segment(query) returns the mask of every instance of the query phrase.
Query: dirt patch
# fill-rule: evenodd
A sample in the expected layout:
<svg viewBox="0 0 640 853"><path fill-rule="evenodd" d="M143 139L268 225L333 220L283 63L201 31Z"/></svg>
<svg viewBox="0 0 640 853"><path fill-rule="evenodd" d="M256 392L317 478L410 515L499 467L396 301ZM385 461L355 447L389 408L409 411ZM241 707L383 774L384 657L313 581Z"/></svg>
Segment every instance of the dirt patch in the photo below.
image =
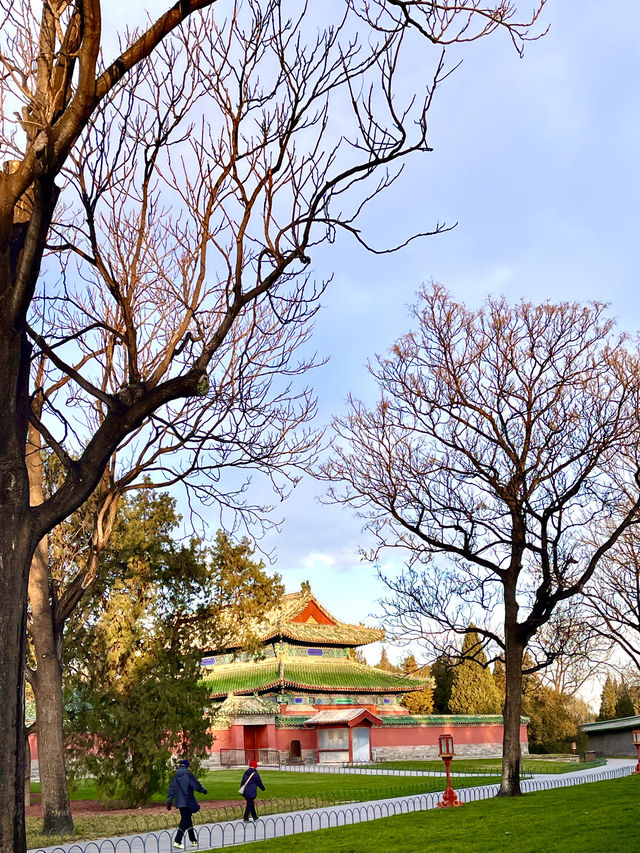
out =
<svg viewBox="0 0 640 853"><path fill-rule="evenodd" d="M99 801L93 800L75 800L70 803L73 817L102 816L106 815L121 816L148 815L166 812L166 804L158 803L143 807L126 809L114 809ZM227 801L213 800L200 800L201 810L219 809L236 805L244 804L244 801L236 800ZM36 802L34 796L31 805L26 808L25 813L27 817L42 817L42 803ZM176 814L179 821L179 812L175 808L171 810Z"/></svg>

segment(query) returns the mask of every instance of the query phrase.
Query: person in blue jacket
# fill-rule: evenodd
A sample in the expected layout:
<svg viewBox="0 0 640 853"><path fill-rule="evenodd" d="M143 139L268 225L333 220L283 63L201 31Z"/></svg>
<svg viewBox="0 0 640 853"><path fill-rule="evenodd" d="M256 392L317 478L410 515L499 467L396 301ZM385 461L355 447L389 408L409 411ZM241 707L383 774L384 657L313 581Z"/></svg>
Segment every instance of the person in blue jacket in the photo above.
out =
<svg viewBox="0 0 640 853"><path fill-rule="evenodd" d="M250 819L257 820L257 815L255 807L255 801L258 787L264 792L265 788L257 770L257 761L251 761L248 768L244 773L242 779L241 786L245 786L242 794L246 801L246 804L243 821L247 823Z"/></svg>
<svg viewBox="0 0 640 853"><path fill-rule="evenodd" d="M167 810L171 810L172 801L180 811L181 819L173 844L173 848L184 849L183 838L184 834L188 831L189 839L194 847L198 847L197 835L193 825L192 814L200 810L200 806L194 795L194 791L198 791L206 795L207 791L189 770L189 761L184 759L179 762L177 771L170 783L167 798Z"/></svg>

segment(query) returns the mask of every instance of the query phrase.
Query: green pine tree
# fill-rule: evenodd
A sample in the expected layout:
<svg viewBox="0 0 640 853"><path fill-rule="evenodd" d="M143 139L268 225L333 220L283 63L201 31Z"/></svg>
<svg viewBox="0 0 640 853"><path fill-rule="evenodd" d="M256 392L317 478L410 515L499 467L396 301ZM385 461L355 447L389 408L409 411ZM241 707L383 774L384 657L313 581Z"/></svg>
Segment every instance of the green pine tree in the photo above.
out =
<svg viewBox="0 0 640 853"><path fill-rule="evenodd" d="M406 708L410 714L427 715L433 713L433 690L429 688L405 694L400 698L400 705Z"/></svg>
<svg viewBox="0 0 640 853"><path fill-rule="evenodd" d="M454 674L454 662L452 658L443 654L438 657L430 666L430 673L435 683L433 694L433 713L447 714L451 713L449 706Z"/></svg>
<svg viewBox="0 0 640 853"><path fill-rule="evenodd" d="M618 685L615 679L612 679L610 675L607 675L601 694L600 710L597 719L600 720L610 720L616 718L616 706L618 695Z"/></svg>
<svg viewBox="0 0 640 853"><path fill-rule="evenodd" d="M627 686L623 682L619 688L615 709L615 717L616 719L634 716L636 711Z"/></svg>
<svg viewBox="0 0 640 853"><path fill-rule="evenodd" d="M464 638L461 654L461 661L455 668L449 706L452 713L457 714L496 714L501 712L501 700L495 681L487 665L487 660L477 633L471 625Z"/></svg>
<svg viewBox="0 0 640 853"><path fill-rule="evenodd" d="M495 661L493 672L493 678L502 702L504 702L504 700L506 689L506 676L505 665L501 659Z"/></svg>
<svg viewBox="0 0 640 853"><path fill-rule="evenodd" d="M101 797L134 806L145 804L166 785L170 757L188 754L195 768L213 740L208 717L209 691L201 676L202 649L217 647L209 642L225 636L233 625L240 625L250 649L251 625L278 601L283 589L279 577L265 575L262 562L255 562L247 539L235 544L227 534L219 531L212 549L193 539L186 547L172 538L179 521L172 498L149 490L126 500L108 552L103 555L99 578L70 628L65 644L65 657L72 674L67 681L67 717L76 775L83 773L94 777Z"/></svg>

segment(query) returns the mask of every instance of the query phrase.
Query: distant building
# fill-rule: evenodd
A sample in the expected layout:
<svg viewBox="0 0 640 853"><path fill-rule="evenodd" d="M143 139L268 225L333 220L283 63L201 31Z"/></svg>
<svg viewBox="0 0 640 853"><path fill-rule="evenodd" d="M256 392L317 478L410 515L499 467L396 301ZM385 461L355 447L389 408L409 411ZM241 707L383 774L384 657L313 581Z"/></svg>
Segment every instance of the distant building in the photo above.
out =
<svg viewBox="0 0 640 853"><path fill-rule="evenodd" d="M632 733L633 729L640 729L640 715L596 722L581 725L581 729L588 735L587 751L596 753L597 755L609 757L627 757L636 758L637 753L633 744Z"/></svg>
<svg viewBox="0 0 640 853"><path fill-rule="evenodd" d="M262 763L334 763L438 757L438 734L453 733L458 755L490 756L502 754L502 716L411 716L398 702L402 694L431 687L431 679L395 673L372 667L355 659L356 648L384 639L384 630L340 622L319 603L306 583L300 592L284 595L279 606L266 615L258 630L261 643L258 654L249 655L231 640L224 649L210 652L202 659L203 679L209 688L215 711L215 737L211 758L211 764L242 764L254 757ZM526 724L521 727L522 751L527 752Z"/></svg>

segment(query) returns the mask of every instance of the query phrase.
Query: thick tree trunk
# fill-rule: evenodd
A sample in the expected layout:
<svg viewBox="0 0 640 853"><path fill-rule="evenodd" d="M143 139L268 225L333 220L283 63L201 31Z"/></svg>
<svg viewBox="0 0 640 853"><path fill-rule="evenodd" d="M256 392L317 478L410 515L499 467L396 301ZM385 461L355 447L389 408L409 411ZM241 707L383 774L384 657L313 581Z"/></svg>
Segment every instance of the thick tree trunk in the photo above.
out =
<svg viewBox="0 0 640 853"><path fill-rule="evenodd" d="M0 711L0 851L23 853L26 849L24 817L25 793L25 724L24 683L26 659L26 611L29 568L37 540L34 532L25 455L30 408L29 379L31 348L24 328L27 309L39 270L46 234L58 192L49 184L49 193L32 222L27 222L31 208L31 196L16 213L15 222L8 220L6 209L0 221L0 581L0 636L3 642L3 652L0 656L0 683L3 687Z"/></svg>
<svg viewBox="0 0 640 853"><path fill-rule="evenodd" d="M15 853L22 853L26 848L24 825L24 769L25 765L24 728L24 673L26 650L26 587L32 547L29 535L28 506L28 487L24 463L24 445L20 457L10 455L0 439L0 507L2 511L2 524L0 530L0 601L4 603L0 611L0 636L2 640L2 654L0 658L0 683L2 687L2 698L0 702L0 798L2 817L0 821L0 850ZM0 352L0 388L6 361Z"/></svg>
<svg viewBox="0 0 640 853"><path fill-rule="evenodd" d="M63 721L62 682L62 643L57 634L54 607L51 599L48 554L48 538L44 537L38 545L32 561L29 579L29 598L31 609L31 634L36 660L33 682L38 730L39 760L43 815L43 834L73 834L73 824L67 786ZM30 427L26 455L30 486L31 506L39 506L43 501L43 472L39 434Z"/></svg>
<svg viewBox="0 0 640 853"><path fill-rule="evenodd" d="M53 617L48 587L48 556L45 538L39 545L32 563L29 584L29 596L32 614L32 635L37 665L33 686L35 698L38 729L39 762L44 824L42 829L45 834L69 834L74 831L67 786L63 724L62 685L62 672L58 646L54 632Z"/></svg>
<svg viewBox="0 0 640 853"><path fill-rule="evenodd" d="M512 624L505 632L506 639L505 662L505 701L503 713L503 753L501 785L497 796L520 796L520 763L521 759L520 738L520 729L522 698L522 674L523 644L515 637L515 630Z"/></svg>

